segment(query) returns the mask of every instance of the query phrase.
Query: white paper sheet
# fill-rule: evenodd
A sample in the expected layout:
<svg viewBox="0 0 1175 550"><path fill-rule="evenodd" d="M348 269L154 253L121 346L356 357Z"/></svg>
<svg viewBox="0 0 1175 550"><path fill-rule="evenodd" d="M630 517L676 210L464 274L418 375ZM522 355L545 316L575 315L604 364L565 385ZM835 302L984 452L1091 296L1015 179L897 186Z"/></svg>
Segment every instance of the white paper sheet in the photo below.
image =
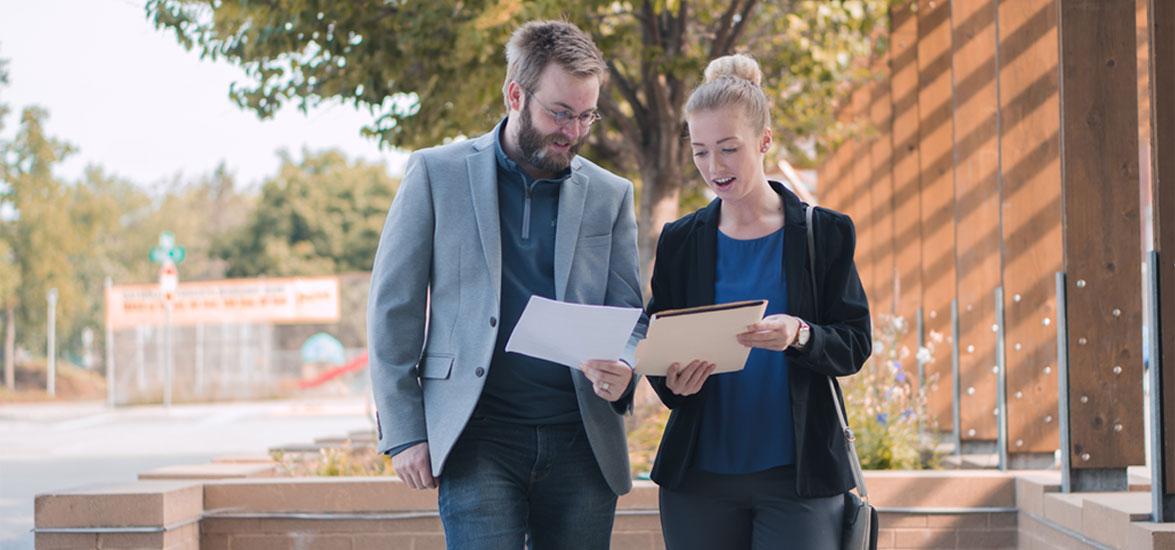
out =
<svg viewBox="0 0 1175 550"><path fill-rule="evenodd" d="M595 359L613 360L621 358L633 330L643 311L639 308L630 308L573 304L532 296L511 335L505 348L507 352L514 352L546 360L578 369L584 361Z"/></svg>

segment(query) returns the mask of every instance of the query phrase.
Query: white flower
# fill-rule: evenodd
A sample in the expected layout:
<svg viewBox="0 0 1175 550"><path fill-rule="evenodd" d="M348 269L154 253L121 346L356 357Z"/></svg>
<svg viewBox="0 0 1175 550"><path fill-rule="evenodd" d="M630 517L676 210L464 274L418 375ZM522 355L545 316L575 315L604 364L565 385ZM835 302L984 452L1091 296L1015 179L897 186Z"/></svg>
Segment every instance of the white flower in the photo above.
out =
<svg viewBox="0 0 1175 550"><path fill-rule="evenodd" d="M905 330L905 326L906 326L904 318L899 316L895 316L892 321L893 326L896 330L901 331Z"/></svg>
<svg viewBox="0 0 1175 550"><path fill-rule="evenodd" d="M940 343L943 342L944 338L943 334L940 332L932 330L929 335L931 340L936 343Z"/></svg>
<svg viewBox="0 0 1175 550"><path fill-rule="evenodd" d="M920 347L916 355L917 361L922 364L926 364L930 363L933 359L931 351L926 347Z"/></svg>

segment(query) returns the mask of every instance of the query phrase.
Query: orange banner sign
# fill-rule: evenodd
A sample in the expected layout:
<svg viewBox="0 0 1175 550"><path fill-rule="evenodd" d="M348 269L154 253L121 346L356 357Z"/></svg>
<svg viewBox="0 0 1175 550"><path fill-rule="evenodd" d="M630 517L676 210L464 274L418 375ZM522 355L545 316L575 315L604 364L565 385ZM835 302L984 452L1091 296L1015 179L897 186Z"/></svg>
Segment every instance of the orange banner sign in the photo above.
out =
<svg viewBox="0 0 1175 550"><path fill-rule="evenodd" d="M234 323L265 323L286 324L338 322L340 315L340 300L339 281L337 277L312 277L308 278L263 279L233 279L213 281L186 282L178 284L172 304L172 324L179 325ZM144 325L162 325L165 321L165 306L159 285L122 285L109 287L106 292L106 324L115 330Z"/></svg>

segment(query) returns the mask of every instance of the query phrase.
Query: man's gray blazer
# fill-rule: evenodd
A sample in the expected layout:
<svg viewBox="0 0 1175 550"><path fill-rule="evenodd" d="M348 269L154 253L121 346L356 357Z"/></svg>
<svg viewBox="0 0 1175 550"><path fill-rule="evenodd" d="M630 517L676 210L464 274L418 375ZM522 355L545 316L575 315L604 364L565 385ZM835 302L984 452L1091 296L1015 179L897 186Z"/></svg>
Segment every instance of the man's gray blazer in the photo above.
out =
<svg viewBox="0 0 1175 550"><path fill-rule="evenodd" d="M433 473L441 477L446 459L481 396L497 337L502 265L494 136L491 132L477 139L413 152L385 223L374 264L368 310L369 357L375 402L380 419L379 450L383 452L413 441L428 440ZM561 184L558 206L554 264L556 299L569 302L642 308L632 184L580 157L574 158L570 177ZM571 371L587 436L604 477L617 495L630 491L631 483L623 418L612 404L598 397L580 370ZM632 364L640 327L635 331L623 358Z"/></svg>

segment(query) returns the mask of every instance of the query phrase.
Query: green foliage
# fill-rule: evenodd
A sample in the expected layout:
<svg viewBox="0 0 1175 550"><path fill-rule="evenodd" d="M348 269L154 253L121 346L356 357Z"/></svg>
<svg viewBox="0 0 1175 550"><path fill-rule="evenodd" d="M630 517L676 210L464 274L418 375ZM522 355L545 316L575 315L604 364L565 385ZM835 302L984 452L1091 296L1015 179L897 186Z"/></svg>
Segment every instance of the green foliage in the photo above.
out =
<svg viewBox="0 0 1175 550"><path fill-rule="evenodd" d="M20 272L17 265L14 251L11 245L4 240L0 240L0 307L6 306L9 302L14 302L17 293L20 287Z"/></svg>
<svg viewBox="0 0 1175 550"><path fill-rule="evenodd" d="M378 452L370 445L356 443L348 440L340 446L321 449L317 454L272 452L270 456L278 464L281 475L288 477L374 477L395 475L390 457Z"/></svg>
<svg viewBox="0 0 1175 550"><path fill-rule="evenodd" d="M670 410L664 407L658 399L652 399L635 406L632 416L626 417L626 428L631 471L634 478L646 478L652 470L652 466L670 414Z"/></svg>
<svg viewBox="0 0 1175 550"><path fill-rule="evenodd" d="M781 153L798 166L812 165L826 135L835 135L838 91L866 75L858 61L885 47L872 39L885 23L888 0L536 0L358 0L347 2L300 0L146 0L146 15L160 29L173 32L180 44L209 58L226 60L244 68L245 80L234 83L228 93L238 105L267 118L288 102L304 110L326 102L344 102L371 111L373 120L364 131L390 146L413 149L484 132L505 114L500 92L505 72L504 45L517 25L530 19L565 18L592 34L610 64L610 81L599 102L605 118L592 133L590 157L638 182L646 188L638 215L652 228L667 220L650 219L657 203L677 197L677 190L688 183L689 158L682 141L681 111L690 90L699 83L708 60L736 51L753 54L763 66L765 90L774 102L774 127ZM652 233L642 232L642 251L651 251Z"/></svg>
<svg viewBox="0 0 1175 550"><path fill-rule="evenodd" d="M853 62L880 47L873 39L875 27L885 22L886 0L721 1L717 0L626 2L596 0L524 2L480 0L319 2L304 0L279 0L263 3L235 0L147 0L146 13L158 28L173 32L180 44L212 59L225 59L245 68L247 81L235 83L229 95L241 106L268 117L288 101L306 110L325 101L339 100L372 109L374 118L369 130L394 146L413 148L441 143L445 138L482 132L502 116L503 47L511 32L526 19L565 18L590 31L614 67L613 94L621 110L635 117L652 110L655 117L677 117L678 113L657 108L661 90L681 95L698 82L709 59L736 50L754 54L763 65L769 93L776 99L776 123L790 136L816 136L830 122L836 86L862 75ZM623 121L609 121L609 128L618 130Z"/></svg>
<svg viewBox="0 0 1175 550"><path fill-rule="evenodd" d="M931 432L935 432L933 419L927 412L927 390L938 382L933 377L920 387L912 376L903 369L901 361L912 353L900 344L909 329L903 318L880 314L875 320L874 335L874 354L856 375L840 380L844 395L849 424L856 437L856 445L863 469L921 469L938 467L939 458ZM917 352L917 356L925 365L934 362L933 347L942 340L933 336L927 347Z"/></svg>
<svg viewBox="0 0 1175 550"><path fill-rule="evenodd" d="M226 262L213 254L213 243L243 226L253 206L253 200L238 189L233 177L222 165L210 174L190 179L178 176L166 184L153 196L133 183L108 174L95 166L87 169L81 180L71 187L68 200L71 228L76 237L87 244L72 268L72 275L82 284L83 325L100 328L103 309L103 287L106 276L119 284L152 282L157 280L159 266L148 261L148 252L157 242L161 231L172 230L188 252L188 257L179 269L180 281L216 279L225 276ZM68 345L77 345L80 341L80 326L64 341Z"/></svg>
<svg viewBox="0 0 1175 550"><path fill-rule="evenodd" d="M211 173L194 179L176 179L169 183L136 221L135 242L129 245L135 262L135 271L131 274L134 280L155 280L159 266L148 261L147 251L158 244L159 235L164 231L172 231L176 236L178 244L186 247L187 257L179 267L180 280L203 280L224 278L228 271L228 263L220 256L217 243L229 238L247 224L256 206L256 196L240 188L232 174L222 165Z"/></svg>
<svg viewBox="0 0 1175 550"><path fill-rule="evenodd" d="M46 135L44 125L48 114L39 108L29 107L22 111L19 128L12 141L0 141L0 180L4 185L0 198L0 241L12 261L0 276L5 282L3 286L17 291L5 297L16 306L15 315L24 342L45 342L45 326L47 315L46 296L51 288L59 289L57 318L63 334L68 334L78 321L84 289L71 274L72 266L85 253L86 242L71 230L70 212L68 207L69 188L52 174L52 169L73 151L72 146Z"/></svg>
<svg viewBox="0 0 1175 550"><path fill-rule="evenodd" d="M284 153L278 175L265 182L256 206L245 225L217 245L216 252L228 264L227 275L236 277L296 275L312 275L370 270L384 221L398 182L391 178L382 164L348 159L337 150L317 153L303 152L303 159L297 162Z"/></svg>
<svg viewBox="0 0 1175 550"><path fill-rule="evenodd" d="M58 288L57 328L60 354L77 356L85 328L101 328L106 277L119 284L155 282L159 267L148 260L148 253L164 230L172 231L189 253L180 268L180 281L215 279L230 276L317 274L369 270L386 213L397 184L382 164L347 160L341 152L304 153L298 162L283 153L280 171L264 185L260 198L242 191L223 164L210 174L197 177L177 176L149 191L96 167L89 167L77 182L64 182L53 173L73 148L46 133L47 112L32 106L24 110L17 130L11 138L0 137L0 315L13 305L19 345L37 356L45 353L46 295L49 288ZM0 85L7 81L3 62L0 58ZM8 108L0 102L0 125Z"/></svg>

